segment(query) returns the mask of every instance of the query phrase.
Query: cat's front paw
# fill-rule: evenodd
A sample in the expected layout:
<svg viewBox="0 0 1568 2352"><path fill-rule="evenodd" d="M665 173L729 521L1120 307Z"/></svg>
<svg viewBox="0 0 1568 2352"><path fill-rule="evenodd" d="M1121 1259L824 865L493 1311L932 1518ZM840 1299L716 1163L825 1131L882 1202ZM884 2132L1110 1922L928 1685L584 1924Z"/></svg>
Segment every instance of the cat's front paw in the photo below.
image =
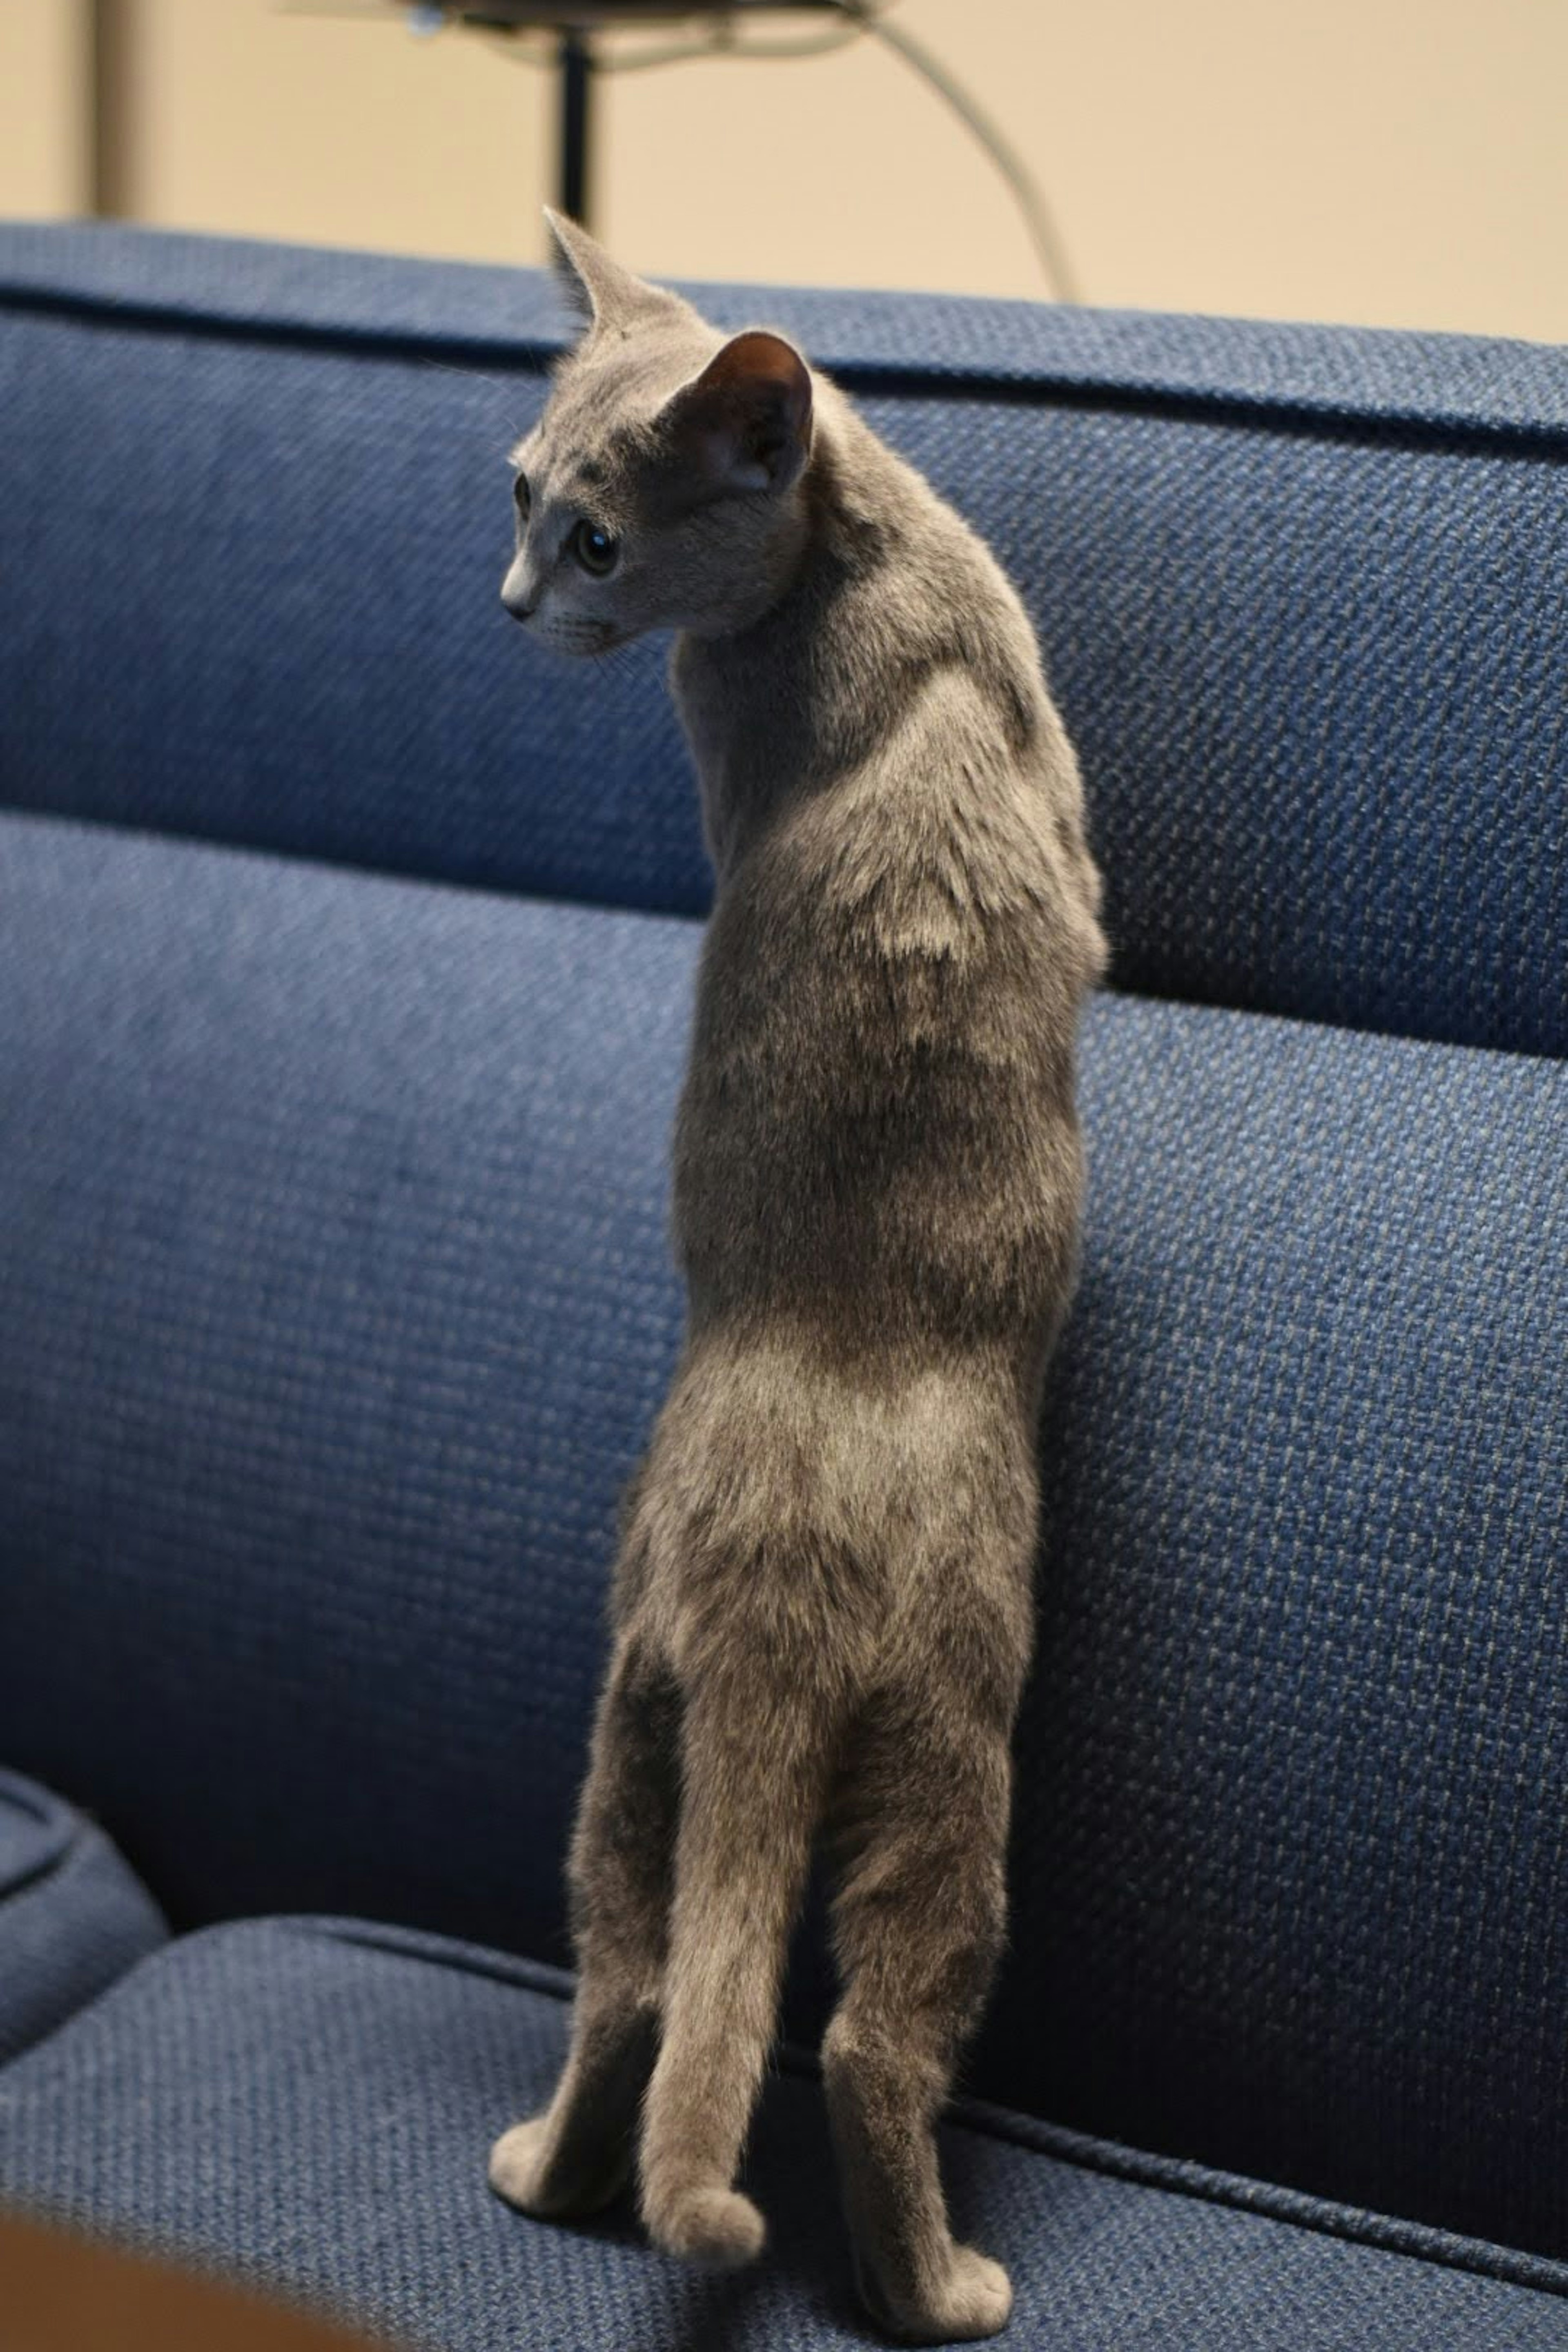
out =
<svg viewBox="0 0 1568 2352"><path fill-rule="evenodd" d="M998 2263L966 2246L954 2246L947 2271L939 2284L920 2295L886 2296L869 2288L871 2282L862 2279L862 2296L873 2318L888 2333L907 2344L933 2345L978 2340L994 2336L1006 2326L1013 2308L1013 2290L1006 2270Z"/></svg>

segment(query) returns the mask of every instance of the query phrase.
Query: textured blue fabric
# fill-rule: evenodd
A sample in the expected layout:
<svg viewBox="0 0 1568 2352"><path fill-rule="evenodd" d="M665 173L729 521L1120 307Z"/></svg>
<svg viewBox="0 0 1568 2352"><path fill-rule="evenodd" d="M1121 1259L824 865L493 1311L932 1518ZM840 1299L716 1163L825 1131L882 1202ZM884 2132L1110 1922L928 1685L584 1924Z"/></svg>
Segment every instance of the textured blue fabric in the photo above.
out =
<svg viewBox="0 0 1568 2352"><path fill-rule="evenodd" d="M153 1900L100 1828L54 1794L16 1773L0 1770L0 2063L45 2035L164 1939L167 1930Z"/></svg>
<svg viewBox="0 0 1568 2352"><path fill-rule="evenodd" d="M1433 431L1482 432L1508 442L1559 441L1568 428L1568 373L1560 352L1514 340L1194 317L901 292L688 283L685 289L721 323L743 324L763 315L789 320L821 362L849 382L892 375L979 385L1037 385L1321 419L1413 423ZM139 230L104 224L0 224L0 294L87 315L96 310L383 347L456 344L501 363L552 354L563 332L560 305L541 272Z"/></svg>
<svg viewBox="0 0 1568 2352"><path fill-rule="evenodd" d="M1086 770L1120 980L1128 986L1472 1044L1568 1051L1568 732L1562 724L1568 584L1568 355L1521 345L968 303L723 289L710 306L731 320L766 311L835 365L873 418L986 532L1026 595ZM539 277L143 236L35 228L0 234L0 393L7 417L9 561L0 593L0 800L454 879L668 910L699 911L709 891L688 767L659 679L663 648L647 644L606 668L561 667L521 644L496 600L510 525L502 455L537 410L560 320Z"/></svg>
<svg viewBox="0 0 1568 2352"><path fill-rule="evenodd" d="M680 1305L665 1239L665 1158L698 939L688 921L491 898L16 817L0 824L0 1720L17 1761L97 1801L181 1921L281 1906L353 1908L560 1958L562 1853L597 1671L614 1505L674 1361ZM1568 1909L1563 1902L1567 1744L1568 1070L1555 1062L1381 1039L1248 1015L1104 998L1087 1024L1083 1080L1092 1177L1084 1279L1043 1433L1050 1533L1041 1578L1039 1663L1021 1733L1013 1952L968 2079L974 2090L1059 2122L1543 2252L1568 2252Z"/></svg>
<svg viewBox="0 0 1568 2352"><path fill-rule="evenodd" d="M771 2083L753 2137L748 2173L773 2228L763 2263L741 2277L706 2278L650 2251L624 2207L586 2231L539 2225L500 2205L484 2184L484 2158L494 2133L547 2095L563 2053L565 2006L537 1976L488 1955L392 1937L363 1940L319 1922L279 1921L215 1930L171 1948L42 2051L0 2074L0 2195L247 2273L375 2321L437 2352L817 2352L868 2340L853 2307L818 2086L791 2070ZM1563 2352L1568 2336L1568 2269L1289 2199L1245 2181L1205 2180L1194 2195L1173 2168L1147 2167L1115 2147L1075 2147L1072 2160L1022 2119L995 2114L944 2134L944 2163L960 2224L1010 2263L1017 2297L1010 2343L1045 2352Z"/></svg>

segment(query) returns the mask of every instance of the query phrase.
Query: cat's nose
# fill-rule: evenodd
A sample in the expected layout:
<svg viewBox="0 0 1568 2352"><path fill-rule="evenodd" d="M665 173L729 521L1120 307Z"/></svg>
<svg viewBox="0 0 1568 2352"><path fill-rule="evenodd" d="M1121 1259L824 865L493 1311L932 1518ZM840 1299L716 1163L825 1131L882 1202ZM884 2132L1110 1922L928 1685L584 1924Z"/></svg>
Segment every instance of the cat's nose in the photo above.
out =
<svg viewBox="0 0 1568 2352"><path fill-rule="evenodd" d="M534 604L524 600L523 596L502 588L501 600L506 610L513 618L521 623L526 623L531 618L535 608Z"/></svg>

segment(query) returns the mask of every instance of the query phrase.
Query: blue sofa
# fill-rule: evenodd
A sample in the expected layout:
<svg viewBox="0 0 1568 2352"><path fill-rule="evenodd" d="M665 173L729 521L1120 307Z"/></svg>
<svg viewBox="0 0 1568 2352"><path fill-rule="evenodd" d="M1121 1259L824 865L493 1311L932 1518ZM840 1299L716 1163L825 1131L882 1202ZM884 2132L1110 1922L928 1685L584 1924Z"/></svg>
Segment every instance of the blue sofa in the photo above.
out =
<svg viewBox="0 0 1568 2352"><path fill-rule="evenodd" d="M224 2265L447 2352L809 2352L860 2341L808 2054L823 1969L809 1917L791 1979L789 2032L748 2158L774 2239L755 2272L712 2280L650 2252L625 2210L584 2231L534 2225L488 2193L489 2143L550 2087L566 2032L561 1860L598 1670L616 1506L676 1356L680 1301L665 1240L666 1153L709 876L657 645L605 667L554 667L510 628L496 598L510 530L505 451L537 410L563 321L541 277L72 226L0 235L0 2199ZM1020 1733L1011 1952L945 2140L956 2213L1014 2272L1013 2342L1049 2352L1565 2352L1568 2305L1568 354L1513 344L882 296L703 289L714 317L790 329L991 539L1028 599L1086 773L1115 964L1082 1041L1091 1179L1084 1276L1046 1407L1038 1660Z"/></svg>

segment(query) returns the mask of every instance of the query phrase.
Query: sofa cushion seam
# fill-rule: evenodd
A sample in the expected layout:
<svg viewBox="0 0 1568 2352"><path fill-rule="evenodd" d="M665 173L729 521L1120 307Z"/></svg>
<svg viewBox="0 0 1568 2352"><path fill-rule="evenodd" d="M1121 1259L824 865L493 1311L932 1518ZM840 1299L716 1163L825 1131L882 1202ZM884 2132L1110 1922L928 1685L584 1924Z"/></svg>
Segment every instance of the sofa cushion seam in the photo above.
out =
<svg viewBox="0 0 1568 2352"><path fill-rule="evenodd" d="M24 824L110 834L126 841L160 845L241 860L267 862L330 876L348 876L378 884L484 898L496 905L564 908L703 928L709 911L510 885L429 872L423 868L371 864L358 858L90 813L29 806L0 799L0 824L9 818ZM1097 997L1287 1024L1292 1028L1440 1052L1487 1056L1499 1063L1562 1066L1566 1056L1540 1047L1427 1034L1404 1028L1383 1028L1275 1006L1227 1003L1166 991L1118 985L1113 975L1092 992Z"/></svg>
<svg viewBox="0 0 1568 2352"><path fill-rule="evenodd" d="M1080 2137L1039 2119L959 2097L946 2109L946 2123L1000 2144L1016 2146L1058 2163L1263 2219L1500 2284L1568 2297L1568 2271L1552 2257L1445 2232L1437 2226L1341 2205L1309 2192L1198 2166L1181 2178L1182 2160ZM356 1934L356 1923L299 1917L266 1923L310 1939L330 1941L463 1973L571 2002L572 1990L563 1971L520 1954L496 1952L492 1964L455 1944L443 1952L439 1937L426 1949L394 1925L367 1924ZM783 2071L815 2079L821 2075L816 2054L786 2041L779 2045L775 2061ZM1283 2210L1298 2201L1312 2210ZM1440 2241L1411 2244L1409 2238ZM1479 2258L1495 2251L1493 2263Z"/></svg>

